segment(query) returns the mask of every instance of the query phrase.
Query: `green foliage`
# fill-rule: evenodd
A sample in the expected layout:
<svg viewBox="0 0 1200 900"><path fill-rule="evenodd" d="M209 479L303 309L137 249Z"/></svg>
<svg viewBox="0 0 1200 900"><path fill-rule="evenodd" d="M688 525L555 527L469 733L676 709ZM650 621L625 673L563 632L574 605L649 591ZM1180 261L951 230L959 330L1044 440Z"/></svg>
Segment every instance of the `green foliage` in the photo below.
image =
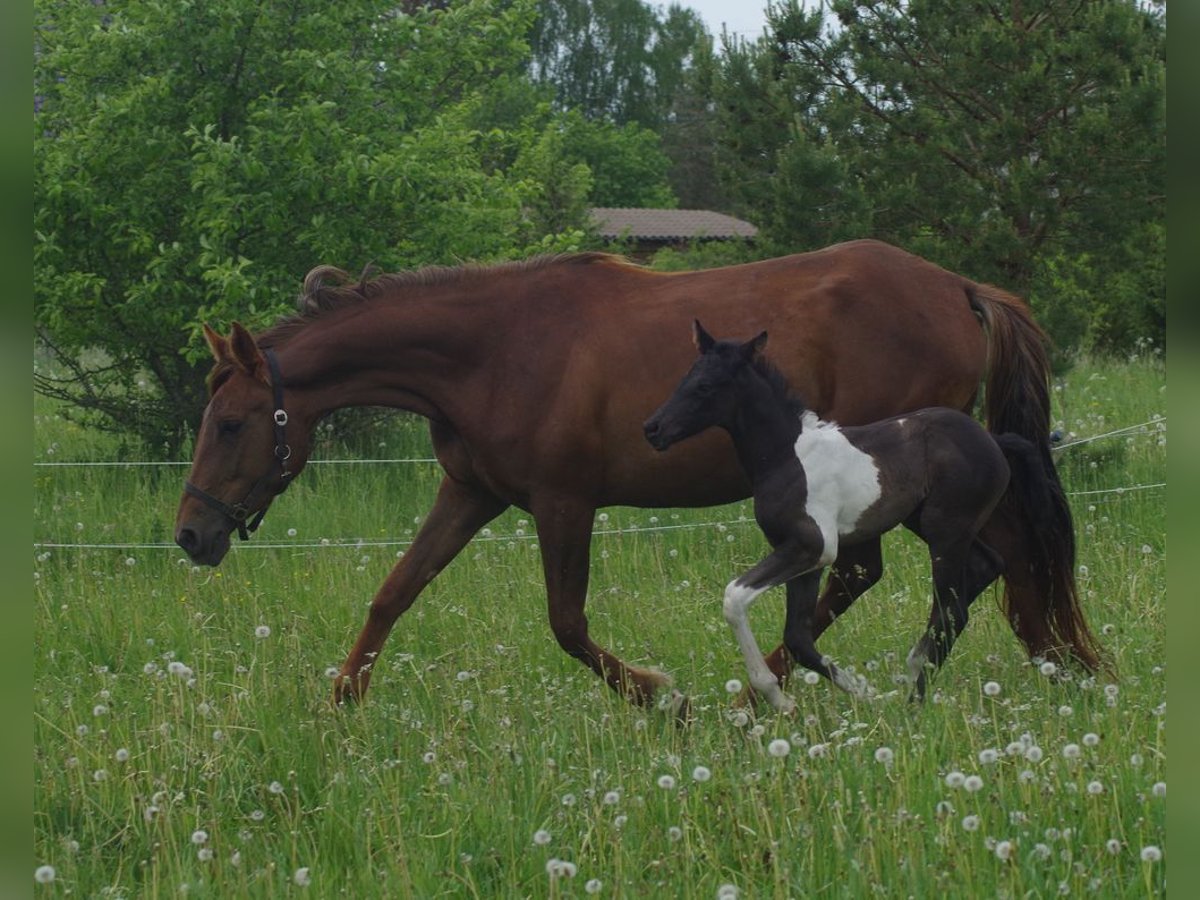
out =
<svg viewBox="0 0 1200 900"><path fill-rule="evenodd" d="M203 406L204 353L199 321L265 323L289 305L292 288L311 266L326 261L352 268L373 261L384 268L516 256L545 235L526 220L525 209L550 187L541 171L508 172L485 166L485 137L469 126L472 114L493 81L523 65L531 13L529 4L465 0L446 9L396 13L394 4L364 0L339 4L226 1L201 4L167 0L157 3L37 4L36 86L41 99L35 141L36 323L57 364L38 373L38 388L98 413L100 423L134 432L152 445L175 449ZM578 209L554 225L582 226Z"/></svg>
<svg viewBox="0 0 1200 900"><path fill-rule="evenodd" d="M1123 347L1140 336L1162 342L1162 268L1165 214L1165 22L1161 11L1127 0L1080 4L1063 0L1041 0L997 11L986 3L836 0L809 13L791 0L771 7L772 38L726 48L714 92L722 118L722 176L745 215L763 228L765 241L781 249L807 249L855 234L887 239L966 275L1028 295L1061 346Z"/></svg>
<svg viewBox="0 0 1200 900"><path fill-rule="evenodd" d="M666 121L676 94L685 80L690 57L708 37L698 14L675 3L664 9L639 0L539 0L538 15L530 37L532 52L529 70L534 81L552 89L559 108L575 110L590 119L605 119L621 124L634 122L656 130Z"/></svg>

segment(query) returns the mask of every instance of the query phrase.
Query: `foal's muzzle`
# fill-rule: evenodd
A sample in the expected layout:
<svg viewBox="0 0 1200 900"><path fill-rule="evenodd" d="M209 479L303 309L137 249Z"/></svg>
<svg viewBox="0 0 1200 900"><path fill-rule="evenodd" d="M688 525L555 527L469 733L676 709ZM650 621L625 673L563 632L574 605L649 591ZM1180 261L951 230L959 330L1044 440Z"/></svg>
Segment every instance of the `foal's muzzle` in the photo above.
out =
<svg viewBox="0 0 1200 900"><path fill-rule="evenodd" d="M653 446L655 450L662 452L669 448L673 442L670 438L663 426L661 421L657 416L653 416L643 424L643 431L647 441Z"/></svg>

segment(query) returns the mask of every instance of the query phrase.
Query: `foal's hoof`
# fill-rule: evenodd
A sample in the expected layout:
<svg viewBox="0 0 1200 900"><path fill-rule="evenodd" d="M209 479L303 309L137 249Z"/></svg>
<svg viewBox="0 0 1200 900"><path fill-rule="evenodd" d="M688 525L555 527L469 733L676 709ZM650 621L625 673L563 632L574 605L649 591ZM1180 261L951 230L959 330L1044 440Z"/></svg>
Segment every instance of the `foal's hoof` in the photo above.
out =
<svg viewBox="0 0 1200 900"><path fill-rule="evenodd" d="M669 693L665 693L660 696L657 705L659 709L667 713L680 724L690 724L692 720L692 709L690 701L684 694L677 689L672 689Z"/></svg>
<svg viewBox="0 0 1200 900"><path fill-rule="evenodd" d="M746 685L737 693L732 702L732 707L736 709L746 709L753 712L757 710L760 700L760 696L751 685Z"/></svg>

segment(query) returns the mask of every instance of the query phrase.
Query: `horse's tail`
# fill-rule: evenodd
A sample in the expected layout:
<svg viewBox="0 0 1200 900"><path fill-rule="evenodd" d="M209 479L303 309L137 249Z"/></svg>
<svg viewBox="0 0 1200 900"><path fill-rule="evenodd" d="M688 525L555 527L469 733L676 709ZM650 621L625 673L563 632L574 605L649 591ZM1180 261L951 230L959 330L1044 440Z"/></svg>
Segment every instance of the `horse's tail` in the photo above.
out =
<svg viewBox="0 0 1200 900"><path fill-rule="evenodd" d="M1031 655L1058 656L1065 650L1091 672L1102 666L1101 651L1084 617L1075 581L1075 537L1071 512L1050 451L1050 365L1046 337L1022 300L988 285L973 285L967 292L972 307L981 318L987 337L988 372L985 384L985 416L988 429L997 437L1013 471L1009 491L996 516L998 526L1006 529L1006 565L1003 607L1012 627ZM1022 439L1019 446L1012 435Z"/></svg>

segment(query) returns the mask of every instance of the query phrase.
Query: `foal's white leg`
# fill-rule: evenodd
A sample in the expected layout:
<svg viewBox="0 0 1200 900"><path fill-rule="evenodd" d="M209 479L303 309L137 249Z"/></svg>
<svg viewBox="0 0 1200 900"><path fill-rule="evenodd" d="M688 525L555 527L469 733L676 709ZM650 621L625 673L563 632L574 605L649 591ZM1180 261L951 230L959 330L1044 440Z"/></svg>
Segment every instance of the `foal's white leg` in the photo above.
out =
<svg viewBox="0 0 1200 900"><path fill-rule="evenodd" d="M733 632L745 661L750 682L754 689L764 696L773 707L781 712L790 713L795 707L795 702L785 695L777 679L765 662L748 622L748 608L761 592L762 588L756 589L740 584L740 579L734 579L725 589L723 604L723 613Z"/></svg>

